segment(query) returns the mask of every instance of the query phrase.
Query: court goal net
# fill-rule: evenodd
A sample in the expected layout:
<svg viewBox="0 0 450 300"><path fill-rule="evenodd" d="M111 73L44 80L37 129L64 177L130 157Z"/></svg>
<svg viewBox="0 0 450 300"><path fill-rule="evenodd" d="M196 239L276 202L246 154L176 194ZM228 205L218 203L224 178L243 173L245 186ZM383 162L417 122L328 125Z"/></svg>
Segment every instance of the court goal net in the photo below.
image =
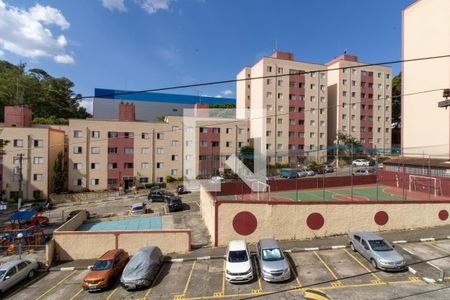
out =
<svg viewBox="0 0 450 300"><path fill-rule="evenodd" d="M252 200L258 200L269 201L271 200L270 195L270 185L266 183L261 181L256 180L251 182L251 187L252 193L251 191Z"/></svg>
<svg viewBox="0 0 450 300"><path fill-rule="evenodd" d="M435 197L442 194L442 184L440 179L432 177L416 175L409 175L409 191L423 192L425 193L434 194Z"/></svg>

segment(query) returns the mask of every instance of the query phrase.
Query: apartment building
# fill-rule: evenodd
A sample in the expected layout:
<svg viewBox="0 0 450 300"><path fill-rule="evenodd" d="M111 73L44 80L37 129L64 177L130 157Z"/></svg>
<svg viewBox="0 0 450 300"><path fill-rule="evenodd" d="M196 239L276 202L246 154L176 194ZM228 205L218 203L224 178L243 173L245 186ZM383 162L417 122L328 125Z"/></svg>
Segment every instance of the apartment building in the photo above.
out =
<svg viewBox="0 0 450 300"><path fill-rule="evenodd" d="M307 160L326 161L327 133L327 105L328 101L327 76L327 69L325 65L296 61L292 53L276 51L272 55L263 57L252 66L243 68L237 75L237 84L237 109L248 108L266 109L266 136L267 140L266 151L269 164L282 163L289 163L295 166L306 158ZM244 80L252 77L265 77L260 79ZM250 128L251 132L260 128ZM252 132L251 136L255 136Z"/></svg>
<svg viewBox="0 0 450 300"><path fill-rule="evenodd" d="M362 66L366 63L359 62L357 57L352 55L344 54L332 60L326 64L328 69L328 145L334 145L339 131L359 139L363 147L370 149L376 149L389 151L391 147L391 129L392 101L391 97L392 91L392 71L390 67L380 66Z"/></svg>
<svg viewBox="0 0 450 300"><path fill-rule="evenodd" d="M65 135L64 131L40 125L38 126L32 125L32 112L30 108L19 106L6 106L4 114L4 123L0 135L0 139L7 142L3 149L1 160L1 186L5 197L11 199L15 199L19 198L19 191L20 173L22 173L22 191L23 199L33 199L47 198L52 191L52 186L54 174L53 169L58 153L64 153ZM22 172L20 172L20 154L22 154Z"/></svg>
<svg viewBox="0 0 450 300"><path fill-rule="evenodd" d="M448 160L450 156L450 121L448 109L438 108L438 102L443 100L443 89L450 88L450 57L444 58L403 62L402 69L402 147L404 155L437 158ZM402 60L409 60L419 58L448 55L450 51L450 1L444 0L419 0L404 8L402 15Z"/></svg>
<svg viewBox="0 0 450 300"><path fill-rule="evenodd" d="M73 191L90 190L116 189L120 188L127 189L133 186L150 182L163 182L166 176L170 175L175 178L183 176L183 149L182 145L183 139L181 117L168 117L163 121L136 121L135 116L135 106L130 103L120 103L118 119L111 120L99 119L71 119L69 123L69 145L68 188Z"/></svg>

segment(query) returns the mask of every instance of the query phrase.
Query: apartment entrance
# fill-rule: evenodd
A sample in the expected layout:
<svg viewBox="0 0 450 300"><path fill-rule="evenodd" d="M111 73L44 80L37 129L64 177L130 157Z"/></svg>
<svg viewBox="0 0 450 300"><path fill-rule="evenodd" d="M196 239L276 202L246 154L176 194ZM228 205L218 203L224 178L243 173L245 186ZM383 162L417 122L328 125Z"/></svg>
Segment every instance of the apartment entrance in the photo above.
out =
<svg viewBox="0 0 450 300"><path fill-rule="evenodd" d="M125 176L123 177L124 187L124 191L126 191L130 190L133 186L134 179L133 177Z"/></svg>

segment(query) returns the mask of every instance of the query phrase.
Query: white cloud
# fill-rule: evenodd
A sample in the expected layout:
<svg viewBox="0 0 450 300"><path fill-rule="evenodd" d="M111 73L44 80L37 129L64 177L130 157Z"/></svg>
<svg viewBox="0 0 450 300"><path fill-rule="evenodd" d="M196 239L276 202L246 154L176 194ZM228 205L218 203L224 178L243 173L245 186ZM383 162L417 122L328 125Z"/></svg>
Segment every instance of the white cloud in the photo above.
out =
<svg viewBox="0 0 450 300"><path fill-rule="evenodd" d="M0 57L4 56L4 53L1 49L0 52Z"/></svg>
<svg viewBox="0 0 450 300"><path fill-rule="evenodd" d="M168 64L168 65L173 66L179 64L181 60L181 57L178 49L173 48L169 48L157 47L154 51L156 54L158 56Z"/></svg>
<svg viewBox="0 0 450 300"><path fill-rule="evenodd" d="M81 106L85 108L86 108L87 111L92 114L93 112L93 100L91 99L83 99L80 103Z"/></svg>
<svg viewBox="0 0 450 300"><path fill-rule="evenodd" d="M219 93L226 97L229 96L230 96L234 93L230 90L229 89L225 90L224 90Z"/></svg>
<svg viewBox="0 0 450 300"><path fill-rule="evenodd" d="M157 12L159 10L168 10L169 8L169 4L173 1L171 0L137 0L137 3L149 14L153 14Z"/></svg>
<svg viewBox="0 0 450 300"><path fill-rule="evenodd" d="M116 10L122 12L128 11L125 5L124 0L102 0L102 5L112 11Z"/></svg>
<svg viewBox="0 0 450 300"><path fill-rule="evenodd" d="M49 6L44 6L37 4L27 10L6 4L3 0L0 0L0 50L5 50L20 56L30 58L53 57L56 62L67 63L70 56L65 53L65 49L67 42L65 36L61 34L55 36L52 30L56 27L62 30L68 29L70 25L63 15L61 11ZM70 62L73 63L73 57Z"/></svg>
<svg viewBox="0 0 450 300"><path fill-rule="evenodd" d="M219 95L213 96L216 98L222 98L222 95L218 94Z"/></svg>
<svg viewBox="0 0 450 300"><path fill-rule="evenodd" d="M74 62L74 58L71 56L66 54L64 55L58 55L54 56L54 58L55 62L65 64L73 64Z"/></svg>

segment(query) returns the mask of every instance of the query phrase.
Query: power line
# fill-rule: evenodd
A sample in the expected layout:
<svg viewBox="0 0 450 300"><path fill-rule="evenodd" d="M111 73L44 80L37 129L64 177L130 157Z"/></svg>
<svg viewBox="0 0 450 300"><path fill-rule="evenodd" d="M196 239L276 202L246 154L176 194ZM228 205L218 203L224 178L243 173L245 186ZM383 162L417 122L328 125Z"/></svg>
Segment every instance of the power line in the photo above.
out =
<svg viewBox="0 0 450 300"><path fill-rule="evenodd" d="M245 119L235 119L204 125L196 125L195 128L204 127L211 127L220 125L233 124L242 121L248 121L270 117L275 117L282 116L291 114L291 112L287 112L285 113L268 115L264 116ZM429 93L444 90L444 88L439 89L434 89L421 91L405 94L398 95L390 97L388 96L378 99L373 99L372 103L373 102L386 100L390 98L394 99L395 98L405 97L415 95ZM14 152L18 152L26 150L31 150L32 152L35 148L29 147L31 148L23 148L10 150L9 153ZM73 142L66 145L71 146L79 144L83 145L87 141L82 141L78 142ZM162 133L168 133L174 131L171 129L155 132L155 134ZM336 108L340 106L339 103L335 105L327 106L323 109ZM104 139L97 139L91 141L96 142L106 141L110 139L105 137ZM61 144L55 144L48 147L43 148L57 147L62 145ZM351 102L354 104L360 104L363 102L358 100L357 102ZM144 124L153 124L149 122L142 122L143 126ZM304 110L304 112L309 112L313 109L307 109L309 110ZM444 145L435 145L427 147L440 146L446 146ZM37 149L43 149L42 147ZM320 151L325 151L323 150L317 150ZM102 121L101 119L97 121ZM181 128L177 130L182 130ZM65 146L65 144L61 146Z"/></svg>
<svg viewBox="0 0 450 300"><path fill-rule="evenodd" d="M241 79L232 79L192 84L172 86L159 88L147 89L136 91L130 91L118 93L113 93L101 95L99 98L113 96L118 96L134 94L149 92L154 92L188 88L199 87L203 86L216 85L239 82L243 81L252 80L262 79L275 78L294 75L301 75L319 72L327 72L345 69L356 68L362 68L367 67L394 64L409 62L420 61L435 59L445 58L450 57L450 54L447 55L433 56L417 58L389 61L351 66L347 67L331 68L309 71L302 71L283 74L270 75L254 77L250 77ZM84 96L76 98L80 100L85 99L96 98L95 94L94 96Z"/></svg>
<svg viewBox="0 0 450 300"><path fill-rule="evenodd" d="M312 284L306 285L299 287L294 287L276 291L266 293L259 295L250 296L245 298L240 298L243 299L251 299L263 297L270 295L273 295L287 292L297 290L300 288L303 289L313 287L322 284L337 282L344 280L351 279L367 275L374 274L381 272L383 271L379 270L376 270L374 271L366 272L354 275L342 277L324 281L318 282ZM430 262L432 261L450 257L450 253L449 255L446 255L430 259L417 261L413 263L408 264L407 266L411 266L424 263Z"/></svg>

